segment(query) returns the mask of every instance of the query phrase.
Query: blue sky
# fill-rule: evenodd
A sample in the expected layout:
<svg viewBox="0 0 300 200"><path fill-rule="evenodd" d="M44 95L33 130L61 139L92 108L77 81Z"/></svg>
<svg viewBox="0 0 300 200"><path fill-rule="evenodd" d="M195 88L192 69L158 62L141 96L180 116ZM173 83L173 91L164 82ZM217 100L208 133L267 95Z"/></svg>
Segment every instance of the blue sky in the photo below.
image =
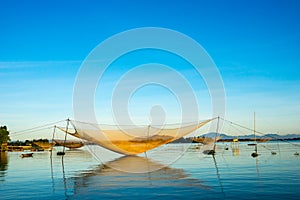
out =
<svg viewBox="0 0 300 200"><path fill-rule="evenodd" d="M300 4L297 0L278 1L274 0L240 1L178 1L174 0L154 1L54 1L34 1L0 0L0 90L1 94L0 103L0 124L8 126L11 131L16 131L67 118L72 116L72 96L75 79L82 62L90 52L94 48L102 41L115 34L129 29L143 27L162 27L172 29L183 33L194 39L204 47L217 66L223 79L226 92L226 119L252 127L253 114L256 110L258 129L266 132L293 133L300 133L299 127L300 121L300 62L299 58L300 46L300 28L299 24L300 16L299 10ZM210 114L209 96L201 81L193 80L192 85L199 89L200 114L206 117ZM155 104L160 103L164 104L173 97L167 96L165 102L157 102L157 98L152 98ZM144 96L144 92L138 91L135 97ZM149 100L145 109L153 103ZM142 105L140 100L136 105ZM105 120L110 123L110 118ZM184 65L181 70L185 71ZM148 89L153 92L153 88Z"/></svg>

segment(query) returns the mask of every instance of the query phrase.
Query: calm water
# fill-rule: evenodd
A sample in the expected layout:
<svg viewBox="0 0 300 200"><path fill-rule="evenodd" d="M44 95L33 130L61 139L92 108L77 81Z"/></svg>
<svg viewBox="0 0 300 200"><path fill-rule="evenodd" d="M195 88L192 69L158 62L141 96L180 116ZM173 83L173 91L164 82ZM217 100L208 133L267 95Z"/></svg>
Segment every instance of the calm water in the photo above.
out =
<svg viewBox="0 0 300 200"><path fill-rule="evenodd" d="M56 156L56 151L50 152L35 152L32 158L20 158L20 152L1 153L0 172L0 199L110 199L130 199L135 198L154 199L299 199L300 175L300 156L293 155L296 151L300 152L300 143L289 144L285 143L267 143L259 146L260 157L256 158L249 156L253 151L253 146L249 146L245 143L240 143L238 152L234 153L230 145L225 143L217 145L217 153L214 157L207 155L203 155L196 144L189 147L182 157L168 167L163 167L158 161L141 157L121 157L109 162L104 165L88 152L86 148L66 152L64 157ZM127 173L114 169L119 166L127 170L145 169L145 167L159 169L153 172L137 173ZM182 144L171 144L164 150L162 157L173 153L182 147ZM271 151L276 151L277 155L271 155ZM224 150L227 144L230 150Z"/></svg>

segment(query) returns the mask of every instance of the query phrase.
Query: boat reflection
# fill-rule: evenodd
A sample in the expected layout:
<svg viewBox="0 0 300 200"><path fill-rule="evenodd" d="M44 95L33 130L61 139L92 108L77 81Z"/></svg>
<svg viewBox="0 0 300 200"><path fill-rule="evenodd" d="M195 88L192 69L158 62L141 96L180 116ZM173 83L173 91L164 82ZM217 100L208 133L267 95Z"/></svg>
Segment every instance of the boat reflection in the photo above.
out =
<svg viewBox="0 0 300 200"><path fill-rule="evenodd" d="M8 169L8 163L7 152L0 152L0 181L3 181L6 173L5 171Z"/></svg>
<svg viewBox="0 0 300 200"><path fill-rule="evenodd" d="M172 168L162 165L144 157L134 156L125 156L104 164L91 171L83 172L80 176L73 179L74 183L74 195L79 196L86 194L91 194L92 190L94 196L102 195L108 191L115 191L117 195L121 194L126 195L128 189L133 189L136 191L155 188L159 187L162 191L165 188L171 189L177 192L179 190L190 191L189 188L194 191L196 187L198 191L211 189L208 186L204 185L201 180L192 178L181 169ZM160 191L155 191L159 193Z"/></svg>

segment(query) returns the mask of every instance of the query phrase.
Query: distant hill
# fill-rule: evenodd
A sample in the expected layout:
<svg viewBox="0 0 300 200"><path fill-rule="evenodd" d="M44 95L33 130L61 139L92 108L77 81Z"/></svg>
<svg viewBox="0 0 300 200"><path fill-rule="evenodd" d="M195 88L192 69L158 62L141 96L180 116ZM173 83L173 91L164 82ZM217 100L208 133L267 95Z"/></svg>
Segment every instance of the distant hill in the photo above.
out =
<svg viewBox="0 0 300 200"><path fill-rule="evenodd" d="M256 138L271 138L273 140L287 140L300 139L300 134L291 134L283 135L273 134L269 133L271 134L266 134L262 136L259 134L256 135ZM223 133L218 134L221 138L222 139L232 139L238 137L240 139L250 139L254 138L254 134L247 135L235 136L227 135ZM216 135L216 133L215 132L212 132L198 136L201 137L207 137L214 138Z"/></svg>
<svg viewBox="0 0 300 200"><path fill-rule="evenodd" d="M254 137L254 135L252 134L239 136L235 136L227 135L223 133L217 134L215 132L211 132L202 135L196 136L195 137L199 137L200 138L202 137L215 138L216 136L221 137L220 142L230 140L231 142L234 138L238 137L239 141L252 141ZM271 134L266 134L262 136L258 134L256 137L258 139L270 138L272 140L300 140L300 134L289 134L285 135ZM185 138L180 138L172 142L173 143L189 143L193 142L193 139L194 137L189 137Z"/></svg>

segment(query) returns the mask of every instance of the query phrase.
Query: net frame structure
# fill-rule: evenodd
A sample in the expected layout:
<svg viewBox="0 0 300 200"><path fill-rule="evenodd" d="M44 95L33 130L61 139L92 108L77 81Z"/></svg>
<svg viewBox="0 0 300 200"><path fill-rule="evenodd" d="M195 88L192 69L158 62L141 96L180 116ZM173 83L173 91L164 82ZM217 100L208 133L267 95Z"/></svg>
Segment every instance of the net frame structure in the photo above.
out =
<svg viewBox="0 0 300 200"><path fill-rule="evenodd" d="M90 123L77 121L73 120L69 120L74 129L74 132L67 131L67 133L73 136L87 141L98 145L109 150L120 154L127 155L135 155L143 153L160 146L171 142L187 135L195 131L213 120L213 119L204 120L199 122L192 123L178 124L152 125L141 125L137 126L133 125L109 125Z"/></svg>

